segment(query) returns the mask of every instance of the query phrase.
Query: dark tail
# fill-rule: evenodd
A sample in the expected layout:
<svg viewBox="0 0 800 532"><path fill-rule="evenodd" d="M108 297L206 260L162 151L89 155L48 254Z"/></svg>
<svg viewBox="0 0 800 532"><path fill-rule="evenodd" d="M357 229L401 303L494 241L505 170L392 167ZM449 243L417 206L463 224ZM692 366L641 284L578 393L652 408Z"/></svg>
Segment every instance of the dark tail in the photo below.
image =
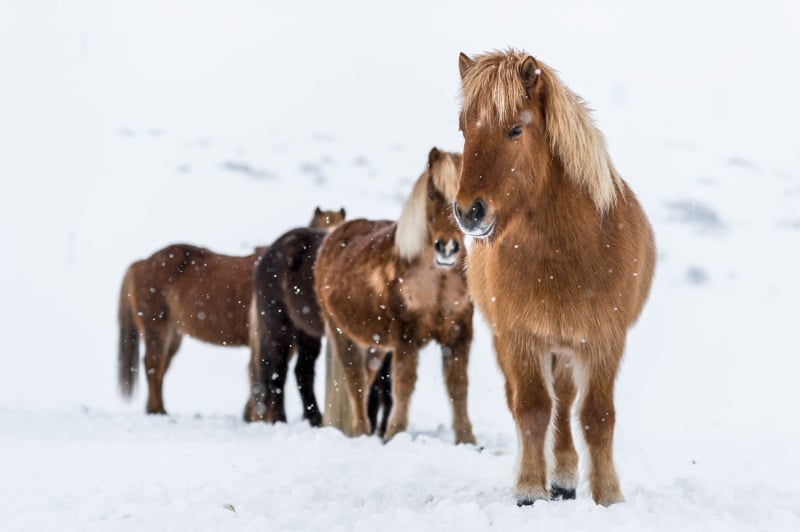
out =
<svg viewBox="0 0 800 532"><path fill-rule="evenodd" d="M119 326L118 373L118 382L121 395L125 398L130 398L135 388L139 369L139 333L133 318L133 271L131 266L126 273L120 293L118 316Z"/></svg>

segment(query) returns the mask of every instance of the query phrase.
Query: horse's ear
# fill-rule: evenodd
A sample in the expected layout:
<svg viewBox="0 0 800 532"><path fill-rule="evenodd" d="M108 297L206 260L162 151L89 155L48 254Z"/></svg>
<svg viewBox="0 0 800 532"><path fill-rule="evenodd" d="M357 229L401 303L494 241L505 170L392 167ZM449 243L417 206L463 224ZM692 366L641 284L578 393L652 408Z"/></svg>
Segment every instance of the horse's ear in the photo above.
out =
<svg viewBox="0 0 800 532"><path fill-rule="evenodd" d="M459 56L459 69L461 78L464 79L467 71L474 65L474 61L465 54L462 51Z"/></svg>
<svg viewBox="0 0 800 532"><path fill-rule="evenodd" d="M429 155L428 166L429 168L433 166L435 162L439 160L440 159L442 155L439 149L435 147L433 147L430 152Z"/></svg>
<svg viewBox="0 0 800 532"><path fill-rule="evenodd" d="M315 209L315 215L320 215L322 212L321 208L318 205Z"/></svg>
<svg viewBox="0 0 800 532"><path fill-rule="evenodd" d="M539 79L541 74L541 70L536 61L532 56L528 56L523 62L520 70L523 84L528 91L530 93Z"/></svg>
<svg viewBox="0 0 800 532"><path fill-rule="evenodd" d="M346 212L344 208L340 208L340 211L339 211L343 219L344 218L346 217Z"/></svg>

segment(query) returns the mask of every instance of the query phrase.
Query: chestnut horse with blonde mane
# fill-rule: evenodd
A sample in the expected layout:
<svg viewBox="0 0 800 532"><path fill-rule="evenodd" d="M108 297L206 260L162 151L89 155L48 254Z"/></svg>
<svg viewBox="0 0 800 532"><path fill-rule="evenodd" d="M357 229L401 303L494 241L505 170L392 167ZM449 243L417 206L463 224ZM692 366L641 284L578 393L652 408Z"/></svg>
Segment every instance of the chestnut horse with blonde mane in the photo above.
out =
<svg viewBox="0 0 800 532"><path fill-rule="evenodd" d="M634 194L613 167L602 133L597 129L583 100L565 86L550 67L522 52L511 50L473 57L459 56L463 102L459 123L465 139L461 178L454 211L463 232L476 238L468 260L467 274L470 292L492 331L499 365L505 376L507 401L518 430L522 455L516 485L518 504L523 505L545 498L574 498L578 480L578 459L570 429L571 409L578 391L581 398L578 413L590 460L589 483L593 500L606 506L623 500L611 453L615 421L614 382L623 353L628 328L638 319L648 295L655 264L655 248L652 229ZM548 431L554 435L554 464L548 473L545 449Z"/></svg>
<svg viewBox="0 0 800 532"><path fill-rule="evenodd" d="M465 255L461 234L453 221L451 207L457 189L460 154L441 152L435 148L430 152L428 167L418 179L397 223L362 219L346 222L328 235L320 247L315 265L316 291L332 350L343 368L345 385L353 414L352 434L361 435L372 432L367 412L367 393L387 351L392 351L391 375L393 404L384 439L388 440L407 428L409 402L417 377L418 351L433 339L441 345L446 386L451 402L456 443L475 442L467 410L467 365L472 336L473 306L469 298L463 268Z"/></svg>
<svg viewBox="0 0 800 532"><path fill-rule="evenodd" d="M248 256L227 256L189 244L174 244L161 249L148 258L133 263L126 272L121 289L118 313L119 325L118 378L121 394L129 399L134 391L139 369L139 341L142 336L145 346L145 366L148 383L147 414L165 414L162 389L164 376L185 335L212 344L224 346L247 346L250 340L249 313L252 294L252 279L254 264L266 248L260 247ZM325 228L334 226L344 220L344 211L323 211L317 206L310 227Z"/></svg>

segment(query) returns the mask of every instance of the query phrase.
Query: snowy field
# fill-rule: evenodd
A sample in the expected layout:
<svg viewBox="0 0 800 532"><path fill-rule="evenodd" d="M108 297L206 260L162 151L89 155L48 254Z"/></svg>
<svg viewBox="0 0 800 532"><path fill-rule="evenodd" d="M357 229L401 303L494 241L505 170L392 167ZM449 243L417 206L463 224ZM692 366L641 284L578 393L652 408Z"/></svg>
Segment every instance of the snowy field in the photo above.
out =
<svg viewBox="0 0 800 532"><path fill-rule="evenodd" d="M49 2L0 0L0 244L0 339L0 530L644 530L677 531L800 530L800 469L798 305L800 298L800 103L800 6L795 2L473 2L406 1L375 11L375 2ZM437 350L424 351L408 431L385 446L377 438L348 439L333 429L311 429L300 419L300 400L289 377L288 425L247 425L240 419L247 393L247 349L210 347L187 338L167 375L164 394L169 417L144 416L145 385L128 405L116 393L116 304L124 268L170 242L185 241L240 255L309 220L314 207L346 208L351 217L395 218L431 147L459 150L457 53L508 47L524 48L559 70L566 83L589 101L620 171L639 196L655 228L659 252L654 288L641 320L631 331L617 390L616 462L627 502L610 508L595 507L583 482L576 500L517 508L512 494L517 441L486 327L478 318L470 365L470 412L480 448L454 445Z"/></svg>

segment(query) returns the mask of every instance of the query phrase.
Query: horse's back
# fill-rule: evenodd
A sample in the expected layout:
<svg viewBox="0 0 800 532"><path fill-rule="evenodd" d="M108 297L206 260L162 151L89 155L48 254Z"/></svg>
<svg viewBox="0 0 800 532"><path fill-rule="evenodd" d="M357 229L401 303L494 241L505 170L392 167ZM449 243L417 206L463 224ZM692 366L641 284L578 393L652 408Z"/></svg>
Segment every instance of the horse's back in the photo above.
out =
<svg viewBox="0 0 800 532"><path fill-rule="evenodd" d="M209 249L188 244L179 243L167 246L157 251L146 259L136 262L130 267L137 296L137 311L143 318L142 323L144 328L161 327L175 328L179 332L210 343L228 345L245 345L248 340L247 314L251 296L251 279L255 255L237 257L214 253Z"/></svg>
<svg viewBox="0 0 800 532"><path fill-rule="evenodd" d="M332 261L348 263L357 258L393 248L393 242L396 223L388 220L378 220L356 219L344 223L330 233L323 243L319 253L321 261L326 265Z"/></svg>

